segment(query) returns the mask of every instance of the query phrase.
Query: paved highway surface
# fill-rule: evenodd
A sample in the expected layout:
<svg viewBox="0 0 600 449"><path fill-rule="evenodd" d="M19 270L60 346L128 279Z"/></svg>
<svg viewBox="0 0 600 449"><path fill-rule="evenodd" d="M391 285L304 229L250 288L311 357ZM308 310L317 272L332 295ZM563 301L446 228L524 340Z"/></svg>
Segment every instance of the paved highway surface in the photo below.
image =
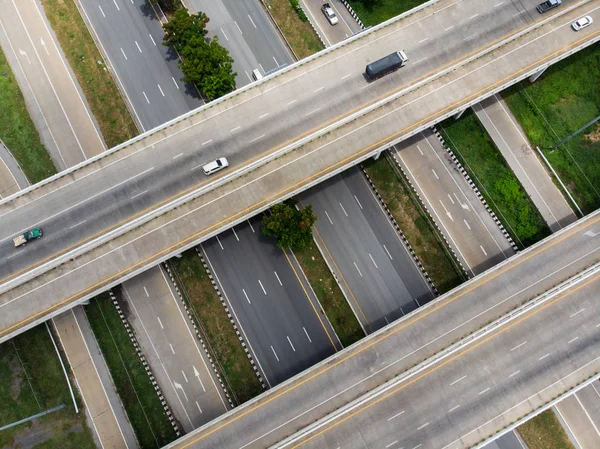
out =
<svg viewBox="0 0 600 449"><path fill-rule="evenodd" d="M359 321L368 334L409 313L434 298L432 291L374 195L366 179L359 169L355 167L318 185L300 195L302 205L312 204L314 213L320 218L315 224L315 238L324 256L328 258L331 268L341 280L341 286Z"/></svg>
<svg viewBox="0 0 600 449"><path fill-rule="evenodd" d="M489 443L485 446L485 449L528 449L525 445L520 439L518 435L514 432L510 432L500 437L496 440Z"/></svg>
<svg viewBox="0 0 600 449"><path fill-rule="evenodd" d="M600 274L596 273L586 281L548 301L547 305L538 307L511 323L503 326L478 342L405 382L399 382L377 397L358 405L350 412L341 414L339 419L290 444L279 444L280 448L292 448L398 449L402 447L429 449L439 448L450 449L469 448L550 400L574 387L596 373L600 363L596 348L600 342L599 321L600 305L596 299L600 281Z"/></svg>
<svg viewBox="0 0 600 449"><path fill-rule="evenodd" d="M473 276L480 273L513 255L513 249L496 224L450 158L438 139L429 129L394 146L391 150L402 165L410 180L431 213L456 254L469 275Z"/></svg>
<svg viewBox="0 0 600 449"><path fill-rule="evenodd" d="M262 235L260 215L202 244L202 248L233 313L269 386L273 386L280 383L329 356L341 348L340 344L308 282L291 252L285 253L275 245L274 240Z"/></svg>
<svg viewBox="0 0 600 449"><path fill-rule="evenodd" d="M134 112L134 117L140 127L144 130L152 129L203 104L193 86L186 85L180 80L184 77L177 66L178 60L177 56L162 44L163 30L158 14L146 0L103 0L99 1L85 0L76 0L80 7L95 39L112 69L119 84Z"/></svg>
<svg viewBox="0 0 600 449"><path fill-rule="evenodd" d="M300 0L300 3L308 18L327 47L335 44L362 30L356 21L341 2L332 0L329 4L336 14L339 22L335 25L331 25L321 10L321 6L325 3L323 0Z"/></svg>
<svg viewBox="0 0 600 449"><path fill-rule="evenodd" d="M203 11L210 19L207 28L209 37L217 36L220 44L227 48L234 60L233 69L237 73L236 84L238 88L253 82L252 70L259 69L262 74L272 71L283 65L291 65L294 61L293 56L286 46L282 45L281 38L259 0L185 0L191 7L191 11Z"/></svg>
<svg viewBox="0 0 600 449"><path fill-rule="evenodd" d="M105 150L104 142L88 110L87 105L61 51L53 39L50 29L38 3L34 1L1 0L0 4L2 11L0 22L0 43L18 81L43 143L48 150L57 168L63 170L100 153Z"/></svg>
<svg viewBox="0 0 600 449"><path fill-rule="evenodd" d="M162 88L141 91L145 99L153 92L163 92L176 97L177 101L163 100L159 103L140 101L140 88L166 80L166 74L176 68L176 61L170 61L160 44L163 32L157 17L160 13L159 6L152 10L146 1L135 5L108 4L98 7L87 0L81 0L109 59L116 62L118 71L128 73L130 81L132 76L137 76L145 82L122 83L127 96L134 105L143 128L148 129L163 123L194 106L185 95L183 88L178 90ZM329 355L335 350L329 339L337 343L335 335L330 328L325 332L318 316L311 310L303 310L304 326L273 326L270 330L270 344L263 347L265 336L261 320L262 313L239 317L242 327L250 336L249 342L260 354L257 363L264 365L266 381L276 384ZM180 326L172 326L174 320L178 322L179 312L173 301L162 301L162 309L146 310L146 326L140 326L140 314L136 313L137 334L142 336L141 343L175 413L188 431L225 411L219 402L204 398L197 407L192 403L181 399L184 395L191 397L190 391L175 390L174 384L187 386L179 373L175 379L171 373L185 372L189 366L189 354L195 344L191 339L187 348L172 355L160 322L168 328L184 329ZM221 30L221 43L229 49L234 57L260 57L268 71L276 67L273 62L276 58L285 63L291 62L289 55L258 2L193 2L194 7L207 13L210 18L209 29ZM263 283L282 264L283 252L276 257L271 254L276 248L259 244L259 239L250 233L240 245L230 245L228 255L238 263L222 265L219 258L214 258L215 272L224 284L223 288L234 302L241 291L233 280L251 276L257 260L248 260L248 251L254 251L261 262ZM278 310L257 300L254 304L266 309L265 313L277 314L279 323L285 323L284 317L294 320L297 311L294 303L301 300L307 307L306 297L288 266L281 274L286 286L292 286L278 302ZM153 284L150 295L155 299L170 290L165 284L158 268L125 283L127 292L136 291L138 300L145 297L144 284ZM133 295L125 295L135 310L140 307ZM130 48L139 48L132 58ZM161 52L152 47L156 41ZM181 342L184 338L181 334L176 340ZM159 340L165 344L151 344ZM287 344L287 338L296 343ZM308 329L309 338L302 328ZM137 63L143 58L144 64ZM124 55L120 52L124 45Z"/></svg>
<svg viewBox="0 0 600 449"><path fill-rule="evenodd" d="M411 29L425 21L443 19L444 14L433 14L426 8L383 28L377 28L291 70L285 70L265 83L237 92L231 101L221 101L171 125L166 138L156 133L54 182L0 206L1 222L0 248L10 244L9 239L29 222L42 223L52 231L36 244L34 251L11 252L0 266L4 276L26 267L46 256L53 260L39 269L43 271L63 261L56 253L72 243L81 248L81 240L139 212L197 182L199 176L192 171L204 160L197 152L199 144L230 155L243 147L249 157L273 145L286 146L280 121L264 120L264 115L289 113L286 128L302 134L313 126L322 127L325 117L347 114L349 105L361 105L398 88L398 81L427 73L425 65L415 62L376 83L366 84L360 75L344 74L344 89L340 89L339 75L349 63L356 68L359 59L368 60L369 48L386 53L396 46L396 39L404 32L407 44ZM27 296L27 310L18 311L18 304L11 302L14 312L2 314L4 328L31 316L31 304L41 311L53 300L64 297L64 288L76 293L118 272L115 283L125 278L121 270L126 269L128 277L136 272L128 258L158 260L191 245L212 235L208 227L215 224L216 217L229 217L246 209L239 221L308 185L306 174L312 180L340 170L373 153L381 143L405 136L413 129L417 131L437 120L454 111L469 93L478 101L479 95L504 78L519 79L538 69L541 58L562 58L569 49L585 46L599 37L600 33L590 30L575 34L570 28L571 20L585 12L597 15L597 0L571 10L566 7L548 18L550 23L531 30L515 41L496 50L485 58L479 57L432 80L377 109L310 142L254 170L249 177L237 177L238 162L232 157L233 169L211 179L228 181L225 186L213 188L203 199L191 201L111 241L124 262L112 261L101 269L95 268L105 260L100 256L110 249L108 244L95 249L83 248L90 263L76 262L78 271L85 269L86 275L73 277L69 261L63 264L70 282L60 284L39 280L35 291L29 291L33 283L3 294L2 302ZM495 21L479 19L477 23L493 27L484 37L492 39L515 24L512 10L504 23L496 13ZM325 99L326 95L340 102L315 110L306 97ZM212 120L202 120L218 113L219 129L229 129L225 136L218 138ZM432 43L429 48L438 56L427 63L440 62L449 56ZM262 127L258 129L241 123L239 117L257 117ZM86 174L86 192L74 179ZM227 192L228 200L208 201L223 191ZM91 217L86 226L64 231ZM184 213L187 220L167 224ZM459 34L470 29L463 27L450 30ZM32 201L36 196L46 194L43 202ZM49 288L54 292L51 298L43 292ZM313 70L319 70L318 79L313 77ZM510 49L511 58L501 56ZM241 187L245 195L234 194ZM21 283L26 277L19 277L14 283ZM94 172L99 163L106 167ZM298 99L298 88L305 97ZM431 95L443 89L443 95ZM338 57L334 66L328 62ZM223 224L211 229L222 230ZM90 191L96 196L89 201ZM443 88L452 83L453 89ZM203 211L194 210L199 204ZM12 285L4 281L4 288ZM60 190L48 193L59 186Z"/></svg>
<svg viewBox="0 0 600 449"><path fill-rule="evenodd" d="M554 409L576 449L592 449L600 447L600 382L596 381L589 385L555 405Z"/></svg>
<svg viewBox="0 0 600 449"><path fill-rule="evenodd" d="M82 307L77 307L54 319L52 319L69 364L73 373L77 387L82 397L87 413L91 420L91 425L103 448L133 449L139 447L137 440L123 407L101 352Z"/></svg>
<svg viewBox="0 0 600 449"><path fill-rule="evenodd" d="M545 167L539 159L535 149L531 148L524 132L500 96L497 94L472 107L477 116L509 165L523 186L544 220L553 232L575 221L577 217L569 203L565 200L564 193L559 190Z"/></svg>
<svg viewBox="0 0 600 449"><path fill-rule="evenodd" d="M596 212L465 283L453 291L416 310L413 314L395 322L287 382L264 393L256 402L242 406L168 447L265 447L275 443L390 380L497 318L504 315L529 299L534 298L600 261L600 212ZM566 360L560 360L564 337L554 333L561 326L573 326L564 319L546 326L528 327L561 343L555 350L549 342L546 347L558 365ZM579 313L578 319L598 318L592 313L598 305L592 305L588 313ZM476 362L469 363L474 375L487 365ZM448 408L440 408L440 401L436 401L438 412L444 412L456 405L444 402ZM520 361L538 361L532 356L521 358L526 353L517 353ZM597 333L596 328L591 329L581 328L581 341L588 332ZM538 346L528 339L530 345L523 345L526 352ZM501 370L509 370L512 362L504 360ZM417 426L404 428L414 432L423 422ZM417 400L410 407L418 408L421 401ZM489 354L505 357L503 352ZM439 384L433 383L430 388L436 388Z"/></svg>
<svg viewBox="0 0 600 449"><path fill-rule="evenodd" d="M122 284L122 294L129 307L128 318L136 333L137 338L166 398L184 431L188 432L223 414L230 408L221 386L214 380L214 371L192 328L191 323L179 299L166 276L162 267L156 267Z"/></svg>

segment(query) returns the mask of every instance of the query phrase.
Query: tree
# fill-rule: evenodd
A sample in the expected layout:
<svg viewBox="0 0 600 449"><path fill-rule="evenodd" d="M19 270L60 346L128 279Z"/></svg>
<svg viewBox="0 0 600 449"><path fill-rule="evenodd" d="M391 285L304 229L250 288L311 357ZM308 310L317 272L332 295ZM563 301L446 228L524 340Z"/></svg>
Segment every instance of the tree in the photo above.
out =
<svg viewBox="0 0 600 449"><path fill-rule="evenodd" d="M216 36L209 40L206 36L207 32L206 28L209 18L201 12L191 16L186 9L179 9L165 27L164 45L173 47L178 53L181 59L179 66L184 75L183 80L194 85L210 99L215 99L230 92L235 89L235 78L237 74L233 70L233 60L226 49L220 45Z"/></svg>
<svg viewBox="0 0 600 449"><path fill-rule="evenodd" d="M304 209L298 210L292 202L285 202L273 206L270 211L270 214L263 217L263 225L262 230L265 235L276 237L278 246L283 249L291 248L300 250L306 248L312 243L312 227L317 218L312 212L312 206L308 205Z"/></svg>
<svg viewBox="0 0 600 449"><path fill-rule="evenodd" d="M200 36L203 38L207 33L206 26L210 19L202 11L194 15L190 15L187 9L178 9L170 21L164 25L165 34L163 40L163 45L174 47L179 52L192 38Z"/></svg>
<svg viewBox="0 0 600 449"><path fill-rule="evenodd" d="M183 59L179 66L184 74L184 81L193 84L208 97L212 100L231 92L235 89L235 78L236 74L232 69L233 60L226 49L220 45L216 36L208 43L204 42L204 38L196 36L188 41L188 44L182 48L180 53Z"/></svg>

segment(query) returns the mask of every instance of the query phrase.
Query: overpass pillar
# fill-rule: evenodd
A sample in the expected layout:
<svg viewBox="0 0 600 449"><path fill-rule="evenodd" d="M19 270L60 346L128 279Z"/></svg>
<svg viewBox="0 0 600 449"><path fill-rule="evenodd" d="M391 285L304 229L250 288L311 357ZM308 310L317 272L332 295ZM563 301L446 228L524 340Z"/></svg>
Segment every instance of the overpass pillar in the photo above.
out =
<svg viewBox="0 0 600 449"><path fill-rule="evenodd" d="M372 160L377 160L380 156L382 152L383 151L380 151L372 157L374 159Z"/></svg>
<svg viewBox="0 0 600 449"><path fill-rule="evenodd" d="M530 76L529 79L530 82L533 83L545 72L546 68L544 68Z"/></svg>
<svg viewBox="0 0 600 449"><path fill-rule="evenodd" d="M90 300L88 298L87 300L77 303L77 304L82 306L87 305L88 305L90 304Z"/></svg>
<svg viewBox="0 0 600 449"><path fill-rule="evenodd" d="M465 108L458 112L453 116L455 120L458 120L468 108Z"/></svg>

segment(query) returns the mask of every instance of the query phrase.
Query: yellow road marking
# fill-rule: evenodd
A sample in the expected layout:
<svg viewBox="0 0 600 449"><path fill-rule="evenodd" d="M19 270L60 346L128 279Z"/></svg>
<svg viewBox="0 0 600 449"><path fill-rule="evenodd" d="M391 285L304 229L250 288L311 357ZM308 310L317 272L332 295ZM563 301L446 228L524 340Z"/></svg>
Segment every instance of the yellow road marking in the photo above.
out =
<svg viewBox="0 0 600 449"><path fill-rule="evenodd" d="M497 43L521 32L530 26L526 25L515 31L506 35L479 49L475 50L461 58L458 58L412 81L406 83L395 89L349 111L336 117L274 147L259 154L243 162L244 166L248 165L265 156L276 152L288 145L305 137L338 121L342 120L360 110L368 107L375 103L395 94L412 84L417 83L430 76L472 56L477 53L484 51ZM203 186L226 175L222 173L211 180L207 180L199 183L122 220L106 228L39 261L13 273L0 280L1 284L25 272L35 268L43 264L52 259L59 257L67 252L117 228L123 224L133 220L142 215L148 212L156 209L167 203L175 200ZM242 168L242 164L232 166L232 169ZM206 118L204 121L209 120L215 116Z"/></svg>
<svg viewBox="0 0 600 449"><path fill-rule="evenodd" d="M331 336L327 328L323 322L321 317L317 310L306 289L290 259L289 258L286 250L282 250L294 274L314 312L318 319L336 353L338 349Z"/></svg>
<svg viewBox="0 0 600 449"><path fill-rule="evenodd" d="M298 187L303 185L363 155L380 146L385 142L394 139L408 130L417 126L433 117L441 115L447 110L455 108L457 104L464 103L499 84L512 77L527 70L531 67L560 53L586 40L598 35L600 31L596 31L587 37L582 38L527 66L470 96L443 109L439 112L419 121L388 137L354 154L349 156L326 168L276 193L201 231L192 235L176 244L166 248L151 256L73 295L1 331L0 337L25 323L31 322L40 316L58 308L64 304L73 300L79 296L85 295L118 278L122 275L141 266L146 264L152 260L187 244L220 227L253 210L258 209L272 200L283 196L288 192L293 191ZM585 225L586 227L598 220L599 218ZM552 246L563 239L553 242Z"/></svg>
<svg viewBox="0 0 600 449"><path fill-rule="evenodd" d="M335 367L356 356L408 327L413 324L425 318L450 304L513 268L517 267L529 259L549 249L574 234L600 221L600 216L593 220L580 229L574 229L546 247L531 252L531 254L518 256L518 260L509 262L505 267L482 281L476 282L470 287L452 297L441 299L439 303L429 309L407 320L389 332L374 339L369 343L352 353L312 374L303 380L294 385L282 390L271 397L241 413L222 424L190 441L187 445L181 447L186 448L192 444L199 441L224 428L247 415L259 409L325 373Z"/></svg>
<svg viewBox="0 0 600 449"><path fill-rule="evenodd" d="M295 449L336 427L342 423L401 391L420 380L437 371L494 338L530 318L573 293L590 284L600 279L600 274L564 294L532 311L478 342L459 353L436 366L428 370L411 380L410 380L374 401L358 409L347 416L291 448Z"/></svg>

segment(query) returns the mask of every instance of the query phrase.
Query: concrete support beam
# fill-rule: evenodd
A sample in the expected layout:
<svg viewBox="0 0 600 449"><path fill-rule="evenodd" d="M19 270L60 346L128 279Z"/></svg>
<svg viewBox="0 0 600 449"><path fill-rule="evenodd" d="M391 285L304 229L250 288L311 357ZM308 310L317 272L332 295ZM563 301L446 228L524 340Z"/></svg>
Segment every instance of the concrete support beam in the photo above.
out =
<svg viewBox="0 0 600 449"><path fill-rule="evenodd" d="M380 156L381 155L381 151L377 153L373 156L372 155L373 160L377 160Z"/></svg>
<svg viewBox="0 0 600 449"><path fill-rule="evenodd" d="M456 120L458 120L468 108L466 108L459 111L455 114L454 114L453 118Z"/></svg>
<svg viewBox="0 0 600 449"><path fill-rule="evenodd" d="M545 72L546 68L544 68L529 77L529 81L532 83L534 82Z"/></svg>

